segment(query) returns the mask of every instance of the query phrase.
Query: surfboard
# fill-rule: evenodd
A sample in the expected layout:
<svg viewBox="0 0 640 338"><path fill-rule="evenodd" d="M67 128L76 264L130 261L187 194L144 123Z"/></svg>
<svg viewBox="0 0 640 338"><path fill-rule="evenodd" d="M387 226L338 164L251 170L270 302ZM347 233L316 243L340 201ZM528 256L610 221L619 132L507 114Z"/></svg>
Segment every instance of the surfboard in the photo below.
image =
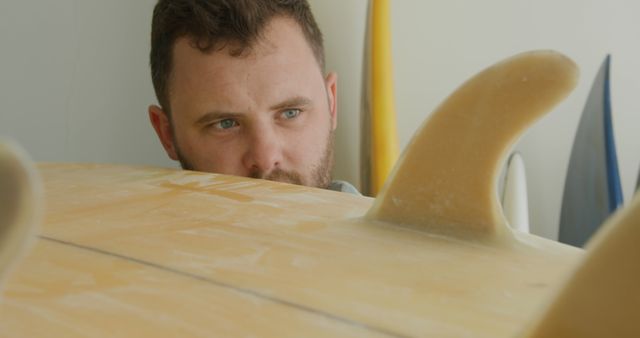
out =
<svg viewBox="0 0 640 338"><path fill-rule="evenodd" d="M521 154L515 151L509 158L506 171L504 185L502 203L503 211L508 223L512 228L526 233L530 233L527 189L525 165Z"/></svg>
<svg viewBox="0 0 640 338"><path fill-rule="evenodd" d="M574 141L566 177L562 203L559 230L559 238L561 242L581 247L585 244L609 216L623 203L612 122L612 117L610 87L610 56L606 56L595 79L586 103Z"/></svg>
<svg viewBox="0 0 640 338"><path fill-rule="evenodd" d="M438 108L410 143L377 199L293 185L246 178L149 167L88 164L39 164L45 188L46 213L32 250L16 267L7 280L0 306L0 337L425 337L516 337L546 307L583 258L583 250L534 236L510 231L500 209L496 191L497 173L509 149L524 129L564 98L576 84L577 70L573 62L558 53L543 51L522 54L498 63L467 81Z"/></svg>
<svg viewBox="0 0 640 338"><path fill-rule="evenodd" d="M363 194L375 197L381 189L399 155L393 81L391 39L390 6L390 0L370 0L368 6L367 22L363 60L361 110L360 170L361 190Z"/></svg>

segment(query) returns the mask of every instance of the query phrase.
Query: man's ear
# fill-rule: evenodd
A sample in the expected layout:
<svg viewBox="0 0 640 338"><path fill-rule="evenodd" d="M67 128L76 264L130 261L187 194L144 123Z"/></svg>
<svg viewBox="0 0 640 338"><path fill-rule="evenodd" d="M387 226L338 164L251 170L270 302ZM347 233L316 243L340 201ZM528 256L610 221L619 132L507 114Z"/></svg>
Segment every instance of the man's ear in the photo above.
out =
<svg viewBox="0 0 640 338"><path fill-rule="evenodd" d="M168 156L173 160L178 160L178 159L175 147L173 131L172 130L171 123L167 114L163 111L161 107L155 105L151 105L148 109L149 117L150 121L158 136Z"/></svg>
<svg viewBox="0 0 640 338"><path fill-rule="evenodd" d="M338 77L335 72L330 72L325 79L325 83L328 99L332 130L335 130L337 126L337 83Z"/></svg>

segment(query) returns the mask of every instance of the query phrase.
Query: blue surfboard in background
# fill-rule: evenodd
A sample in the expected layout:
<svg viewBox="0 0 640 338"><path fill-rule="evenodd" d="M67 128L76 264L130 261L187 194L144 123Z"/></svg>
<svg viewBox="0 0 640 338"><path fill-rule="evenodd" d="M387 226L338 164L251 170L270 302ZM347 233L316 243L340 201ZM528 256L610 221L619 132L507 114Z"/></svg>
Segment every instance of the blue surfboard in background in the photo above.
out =
<svg viewBox="0 0 640 338"><path fill-rule="evenodd" d="M623 200L613 131L610 92L610 66L611 58L608 54L596 77L587 100L574 141L565 183L559 230L559 241L575 246L582 247L596 231L608 216L623 204Z"/></svg>

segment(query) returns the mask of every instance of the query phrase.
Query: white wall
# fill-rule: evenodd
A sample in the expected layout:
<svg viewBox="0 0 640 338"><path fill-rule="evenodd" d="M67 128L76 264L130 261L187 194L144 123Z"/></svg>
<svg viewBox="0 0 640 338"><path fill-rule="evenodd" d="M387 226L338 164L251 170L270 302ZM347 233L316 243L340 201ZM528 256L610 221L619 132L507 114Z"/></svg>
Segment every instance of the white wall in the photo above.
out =
<svg viewBox="0 0 640 338"><path fill-rule="evenodd" d="M396 0L392 2L393 38L399 135L402 146L406 145L415 129L442 100L467 78L488 65L518 52L539 48L553 48L565 53L576 61L582 70L582 80L573 95L530 131L518 146L527 162L533 232L552 238L556 236L564 178L575 129L593 78L606 52L613 55L613 104L618 155L625 195L628 201L635 181L640 160L640 136L635 131L640 125L640 102L633 97L640 92L640 20L635 19L640 11L640 2L620 0L604 1L498 0L476 1L450 0L446 1ZM131 163L176 166L164 153L147 120L146 106L155 101L149 74L148 57L151 13L155 0L76 0L40 1L0 0L0 134L18 139L37 160ZM366 10L366 0L310 0L325 35L328 67L339 72L339 104L340 112L336 176L358 184L360 87L362 51Z"/></svg>
<svg viewBox="0 0 640 338"><path fill-rule="evenodd" d="M334 176L359 186L360 140L360 117L362 66L366 19L367 1L363 0L309 0L316 19L324 35L327 71L335 71L338 75L338 128L336 134L336 147Z"/></svg>
<svg viewBox="0 0 640 338"><path fill-rule="evenodd" d="M528 132L516 148L523 153L527 165L532 232L551 238L556 238L565 175L574 134L593 79L606 54L612 53L612 95L619 164L625 198L629 200L636 180L640 159L640 100L636 99L640 91L640 2L628 0L596 1L566 0L562 1L544 0L531 1L497 0L480 1L460 0L435 1L407 0L392 0L392 31L398 123L401 147L406 145L414 131L433 109L464 81L475 73L499 60L520 52L535 49L555 49L573 58L581 69L581 81L570 97ZM334 41L352 38L353 32L346 33L356 23L363 26L366 7L365 0L311 0L329 42L328 64L358 79L361 65L355 58L361 57L362 41L351 41L352 45ZM341 83L341 125L357 125L360 87ZM338 168L337 173L357 182L357 166ZM339 143L354 147L350 131L339 134ZM357 154L340 155L357 161ZM338 43L342 48L330 48Z"/></svg>
<svg viewBox="0 0 640 338"><path fill-rule="evenodd" d="M140 163L160 165L174 165L166 157L149 124L146 112L148 104L155 101L149 73L148 60L151 13L155 0L81 0L35 1L1 0L0 8L0 134L17 139L38 161L66 161Z"/></svg>

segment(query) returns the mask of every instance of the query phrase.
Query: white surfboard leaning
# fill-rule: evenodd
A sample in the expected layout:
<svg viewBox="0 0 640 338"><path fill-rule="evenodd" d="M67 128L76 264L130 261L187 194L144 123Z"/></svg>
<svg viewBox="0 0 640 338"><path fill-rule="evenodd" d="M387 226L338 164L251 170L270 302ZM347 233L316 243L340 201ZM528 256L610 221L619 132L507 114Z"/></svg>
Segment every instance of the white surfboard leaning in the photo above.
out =
<svg viewBox="0 0 640 338"><path fill-rule="evenodd" d="M525 165L520 153L514 152L509 158L506 171L502 199L502 204L504 215L512 229L526 233L530 233L528 200Z"/></svg>

